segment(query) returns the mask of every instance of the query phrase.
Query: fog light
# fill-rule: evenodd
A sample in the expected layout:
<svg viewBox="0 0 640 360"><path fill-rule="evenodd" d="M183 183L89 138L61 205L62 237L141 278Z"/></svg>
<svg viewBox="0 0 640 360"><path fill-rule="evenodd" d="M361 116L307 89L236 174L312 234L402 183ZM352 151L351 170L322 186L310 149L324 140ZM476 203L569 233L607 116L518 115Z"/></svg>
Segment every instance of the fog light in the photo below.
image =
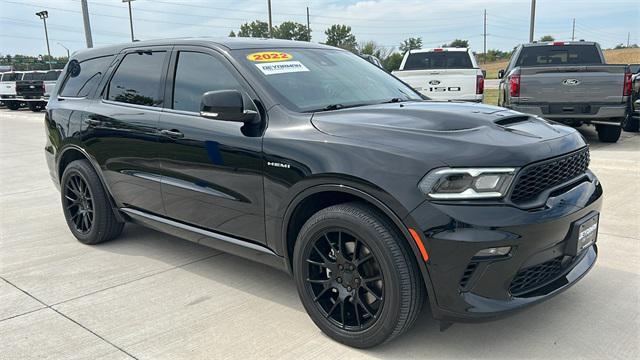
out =
<svg viewBox="0 0 640 360"><path fill-rule="evenodd" d="M488 248L481 250L476 253L474 257L478 258L479 257L491 257L502 256L506 255L511 251L511 247L509 246L505 246L507 247L500 247Z"/></svg>

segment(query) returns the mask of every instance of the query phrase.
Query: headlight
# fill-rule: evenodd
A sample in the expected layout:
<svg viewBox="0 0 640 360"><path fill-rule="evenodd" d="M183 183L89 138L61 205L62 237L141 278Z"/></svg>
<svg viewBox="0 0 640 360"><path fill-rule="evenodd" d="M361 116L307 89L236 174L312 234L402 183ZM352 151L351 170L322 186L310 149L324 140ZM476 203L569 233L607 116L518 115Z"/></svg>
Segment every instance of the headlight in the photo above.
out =
<svg viewBox="0 0 640 360"><path fill-rule="evenodd" d="M502 197L506 194L513 179L516 169L514 168L440 168L432 171L425 176L420 182L418 186L423 193L433 199L449 199L453 200L466 199L475 199L498 198Z"/></svg>

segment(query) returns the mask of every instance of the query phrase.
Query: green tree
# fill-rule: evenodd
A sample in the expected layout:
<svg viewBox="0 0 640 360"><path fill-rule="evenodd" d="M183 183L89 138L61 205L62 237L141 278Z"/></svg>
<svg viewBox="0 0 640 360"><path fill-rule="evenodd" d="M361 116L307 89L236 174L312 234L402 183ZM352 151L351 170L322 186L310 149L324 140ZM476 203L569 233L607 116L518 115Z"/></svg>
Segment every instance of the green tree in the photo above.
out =
<svg viewBox="0 0 640 360"><path fill-rule="evenodd" d="M455 40L448 44L443 44L442 47L458 47L465 48L469 47L469 43L468 40L456 39Z"/></svg>
<svg viewBox="0 0 640 360"><path fill-rule="evenodd" d="M390 72L391 71L398 70L400 66L404 56L400 53L398 52L394 52L385 58L382 62L384 69Z"/></svg>
<svg viewBox="0 0 640 360"><path fill-rule="evenodd" d="M295 22L291 21L287 21L282 23L278 26L274 27L273 34L275 38L282 39L294 40L303 41L310 41L310 32L305 25Z"/></svg>
<svg viewBox="0 0 640 360"><path fill-rule="evenodd" d="M356 53L357 48L357 44L356 37L351 32L351 27L349 26L335 24L325 30L325 34L327 37L326 44L329 45L339 47Z"/></svg>
<svg viewBox="0 0 640 360"><path fill-rule="evenodd" d="M233 30L229 33L229 35L227 36L232 37L236 37L236 35Z"/></svg>
<svg viewBox="0 0 640 360"><path fill-rule="evenodd" d="M250 23L246 23L241 25L240 30L237 34L238 37L248 37L269 38L269 28L268 23L260 21L261 20L257 20Z"/></svg>
<svg viewBox="0 0 640 360"><path fill-rule="evenodd" d="M545 35L540 38L541 43L542 42L546 42L553 41L556 39L553 36L549 35Z"/></svg>
<svg viewBox="0 0 640 360"><path fill-rule="evenodd" d="M422 38L418 37L414 38L410 38L406 39L400 44L399 48L400 52L404 53L411 50L418 49L422 48Z"/></svg>
<svg viewBox="0 0 640 360"><path fill-rule="evenodd" d="M379 45L373 41L368 41L359 43L358 49L360 54L372 55L376 57L382 61L388 57L392 53L393 49L383 47Z"/></svg>

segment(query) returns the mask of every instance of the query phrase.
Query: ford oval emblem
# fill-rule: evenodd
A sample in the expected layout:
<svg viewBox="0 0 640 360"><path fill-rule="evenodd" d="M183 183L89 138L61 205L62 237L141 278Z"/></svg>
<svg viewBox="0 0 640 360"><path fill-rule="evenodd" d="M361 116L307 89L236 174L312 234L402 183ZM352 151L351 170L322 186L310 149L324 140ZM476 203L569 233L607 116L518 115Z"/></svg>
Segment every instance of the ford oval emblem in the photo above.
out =
<svg viewBox="0 0 640 360"><path fill-rule="evenodd" d="M576 79L566 79L562 81L562 84L568 86L575 86L580 84L580 80Z"/></svg>
<svg viewBox="0 0 640 360"><path fill-rule="evenodd" d="M441 82L437 80L432 80L428 82L430 83L428 84L433 85L439 85Z"/></svg>

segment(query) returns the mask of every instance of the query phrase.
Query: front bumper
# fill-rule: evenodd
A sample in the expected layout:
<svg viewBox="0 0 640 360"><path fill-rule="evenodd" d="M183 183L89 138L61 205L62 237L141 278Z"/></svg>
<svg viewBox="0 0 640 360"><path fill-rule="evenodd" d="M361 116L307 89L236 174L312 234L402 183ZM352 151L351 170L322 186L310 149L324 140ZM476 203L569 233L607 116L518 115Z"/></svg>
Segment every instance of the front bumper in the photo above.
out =
<svg viewBox="0 0 640 360"><path fill-rule="evenodd" d="M429 279L424 279L429 290L432 313L436 319L455 322L467 322L488 320L500 317L547 299L565 290L584 276L593 266L597 257L597 246L592 245L576 256L569 256L571 224L601 210L602 188L595 176L589 172L590 181L581 183L561 195L549 198L545 206L534 211L498 204L477 205L466 203L453 204L425 202L409 214L405 222L422 230L429 257L426 267ZM485 248L511 246L511 251L507 256L481 260L473 257L477 252Z"/></svg>

